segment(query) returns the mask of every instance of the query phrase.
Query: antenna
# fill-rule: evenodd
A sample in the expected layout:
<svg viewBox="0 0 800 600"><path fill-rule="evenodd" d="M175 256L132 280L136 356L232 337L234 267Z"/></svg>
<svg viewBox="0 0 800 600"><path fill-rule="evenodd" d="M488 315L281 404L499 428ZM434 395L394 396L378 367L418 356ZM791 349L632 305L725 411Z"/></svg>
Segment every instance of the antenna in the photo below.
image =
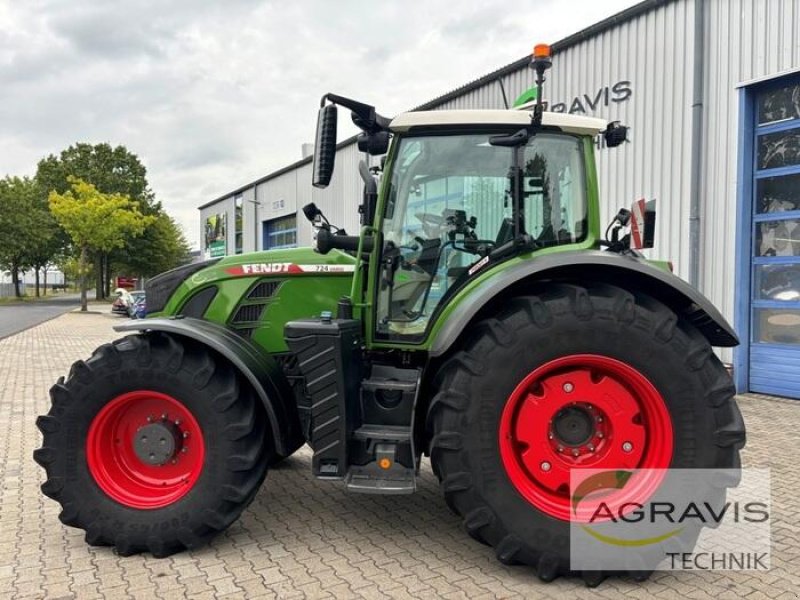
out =
<svg viewBox="0 0 800 600"><path fill-rule="evenodd" d="M532 125L535 127L541 127L543 114L544 109L542 87L545 80L545 72L552 67L551 49L549 45L545 44L538 44L534 47L531 66L536 72L536 81L537 91L536 104L532 116Z"/></svg>
<svg viewBox="0 0 800 600"><path fill-rule="evenodd" d="M500 87L505 108L507 110L510 108L506 93L506 91L501 77L498 77L496 80Z"/></svg>

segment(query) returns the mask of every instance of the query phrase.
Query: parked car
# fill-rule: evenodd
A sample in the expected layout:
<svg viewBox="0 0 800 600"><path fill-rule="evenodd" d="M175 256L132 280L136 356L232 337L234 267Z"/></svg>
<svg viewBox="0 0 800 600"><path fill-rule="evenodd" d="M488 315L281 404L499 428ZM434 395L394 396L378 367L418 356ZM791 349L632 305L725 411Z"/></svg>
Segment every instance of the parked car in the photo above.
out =
<svg viewBox="0 0 800 600"><path fill-rule="evenodd" d="M112 313L127 316L129 316L129 308L133 303L131 295L128 291L123 288L116 288L114 293L116 297L112 304Z"/></svg>
<svg viewBox="0 0 800 600"><path fill-rule="evenodd" d="M144 318L146 314L146 296L144 291L135 291L130 293L131 299L131 303L128 309L128 314L131 319Z"/></svg>

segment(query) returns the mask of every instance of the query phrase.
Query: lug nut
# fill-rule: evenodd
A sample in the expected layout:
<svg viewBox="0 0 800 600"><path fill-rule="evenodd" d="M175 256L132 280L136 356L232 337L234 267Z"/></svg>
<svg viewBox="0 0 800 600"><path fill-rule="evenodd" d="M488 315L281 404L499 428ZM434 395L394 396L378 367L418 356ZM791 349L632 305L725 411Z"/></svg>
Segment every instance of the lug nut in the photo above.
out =
<svg viewBox="0 0 800 600"><path fill-rule="evenodd" d="M602 432L598 432L597 435L598 438L601 439L605 436L604 435Z"/></svg>
<svg viewBox="0 0 800 600"><path fill-rule="evenodd" d="M187 452L187 448L185 447L184 446L181 450L182 453L186 453Z"/></svg>
<svg viewBox="0 0 800 600"><path fill-rule="evenodd" d="M161 418L163 420L167 420L167 416L166 413L162 413Z"/></svg>
<svg viewBox="0 0 800 600"><path fill-rule="evenodd" d="M147 422L149 423L153 421L153 417L149 415L147 417Z"/></svg>
<svg viewBox="0 0 800 600"><path fill-rule="evenodd" d="M572 455L575 457L579 456L579 454L580 454L578 449L574 449L572 452Z"/></svg>
<svg viewBox="0 0 800 600"><path fill-rule="evenodd" d="M598 416L597 415L596 420L598 423L603 421L603 418L601 416Z"/></svg>
<svg viewBox="0 0 800 600"><path fill-rule="evenodd" d="M177 419L174 422L175 425L178 426L181 424L181 421Z"/></svg>
<svg viewBox="0 0 800 600"><path fill-rule="evenodd" d="M541 463L541 469L546 472L550 470L551 469L551 465L549 462L545 461Z"/></svg>
<svg viewBox="0 0 800 600"><path fill-rule="evenodd" d="M563 386L563 390L568 393L571 393L574 389L574 385L570 382L566 382Z"/></svg>
<svg viewBox="0 0 800 600"><path fill-rule="evenodd" d="M183 432L182 437L185 439L189 437L189 433L187 432Z"/></svg>
<svg viewBox="0 0 800 600"><path fill-rule="evenodd" d="M590 452L594 452L595 450L595 446L591 444L590 443L587 447Z"/></svg>
<svg viewBox="0 0 800 600"><path fill-rule="evenodd" d="M624 452L631 452L633 448L633 444L631 442L627 441L622 444L622 448Z"/></svg>
<svg viewBox="0 0 800 600"><path fill-rule="evenodd" d="M561 453L564 451L564 447L561 445L560 444L557 448L557 450L560 454Z"/></svg>

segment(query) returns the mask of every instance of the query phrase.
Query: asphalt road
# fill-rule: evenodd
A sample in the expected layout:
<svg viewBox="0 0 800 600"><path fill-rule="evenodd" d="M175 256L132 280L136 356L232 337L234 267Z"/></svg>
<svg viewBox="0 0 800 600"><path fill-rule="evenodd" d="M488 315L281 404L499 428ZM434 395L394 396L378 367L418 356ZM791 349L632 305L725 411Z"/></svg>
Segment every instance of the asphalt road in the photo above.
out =
<svg viewBox="0 0 800 600"><path fill-rule="evenodd" d="M76 308L80 303L80 296L76 294L66 294L43 300L14 304L0 305L0 339L13 335Z"/></svg>

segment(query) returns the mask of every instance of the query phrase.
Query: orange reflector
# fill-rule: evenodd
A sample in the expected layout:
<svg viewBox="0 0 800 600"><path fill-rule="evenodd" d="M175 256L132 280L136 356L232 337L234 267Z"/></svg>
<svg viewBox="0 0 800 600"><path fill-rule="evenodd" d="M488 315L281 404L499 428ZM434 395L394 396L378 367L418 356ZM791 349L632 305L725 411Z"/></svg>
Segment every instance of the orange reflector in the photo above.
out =
<svg viewBox="0 0 800 600"><path fill-rule="evenodd" d="M534 46L533 53L533 58L545 58L551 56L551 47L547 44L538 44Z"/></svg>
<svg viewBox="0 0 800 600"><path fill-rule="evenodd" d="M378 465L380 468L385 470L390 468L392 465L392 461L388 458L383 458L378 461Z"/></svg>

